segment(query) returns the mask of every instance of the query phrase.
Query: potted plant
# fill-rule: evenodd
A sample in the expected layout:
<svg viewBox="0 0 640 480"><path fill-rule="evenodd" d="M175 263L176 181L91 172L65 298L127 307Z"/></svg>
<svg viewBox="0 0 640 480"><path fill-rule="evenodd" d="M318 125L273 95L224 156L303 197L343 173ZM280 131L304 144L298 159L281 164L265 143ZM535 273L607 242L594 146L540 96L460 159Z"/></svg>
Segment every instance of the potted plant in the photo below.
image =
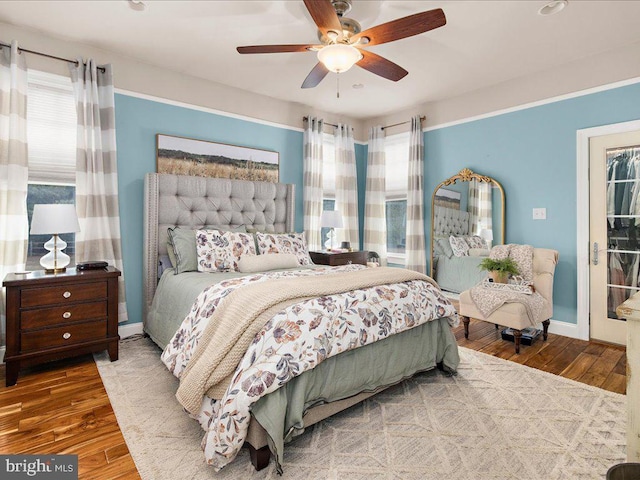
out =
<svg viewBox="0 0 640 480"><path fill-rule="evenodd" d="M492 278L495 283L507 283L508 281L509 275L518 275L519 271L517 265L513 259L509 257L502 259L494 259L487 257L480 263L478 267L483 270L488 270L490 278Z"/></svg>

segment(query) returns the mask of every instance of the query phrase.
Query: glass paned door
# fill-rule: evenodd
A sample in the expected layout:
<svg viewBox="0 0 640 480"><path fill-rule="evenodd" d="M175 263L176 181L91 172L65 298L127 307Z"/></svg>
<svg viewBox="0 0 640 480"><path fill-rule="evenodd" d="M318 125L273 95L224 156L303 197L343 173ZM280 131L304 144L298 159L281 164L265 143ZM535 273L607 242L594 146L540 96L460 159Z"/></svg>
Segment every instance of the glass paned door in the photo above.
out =
<svg viewBox="0 0 640 480"><path fill-rule="evenodd" d="M626 323L616 315L616 308L640 289L640 131L592 138L590 142L590 231L591 253L590 278L590 331L592 339L621 344L626 344Z"/></svg>

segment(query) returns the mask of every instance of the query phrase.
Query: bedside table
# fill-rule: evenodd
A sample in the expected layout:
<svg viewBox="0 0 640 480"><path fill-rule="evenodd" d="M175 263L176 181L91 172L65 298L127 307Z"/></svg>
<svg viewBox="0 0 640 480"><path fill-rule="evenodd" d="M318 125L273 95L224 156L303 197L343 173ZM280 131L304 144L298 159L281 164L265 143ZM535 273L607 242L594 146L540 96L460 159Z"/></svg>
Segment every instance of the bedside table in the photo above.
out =
<svg viewBox="0 0 640 480"><path fill-rule="evenodd" d="M46 274L42 271L36 271L25 274L10 273L5 277L3 285L6 289L6 386L15 385L20 368L61 358L100 351L107 349L112 362L118 359L118 278L121 272L112 266L105 269L77 271L73 268L59 274Z"/></svg>
<svg viewBox="0 0 640 480"><path fill-rule="evenodd" d="M341 253L322 251L313 251L309 252L311 260L316 264L334 266L350 264L358 264L367 265L368 251L339 252Z"/></svg>

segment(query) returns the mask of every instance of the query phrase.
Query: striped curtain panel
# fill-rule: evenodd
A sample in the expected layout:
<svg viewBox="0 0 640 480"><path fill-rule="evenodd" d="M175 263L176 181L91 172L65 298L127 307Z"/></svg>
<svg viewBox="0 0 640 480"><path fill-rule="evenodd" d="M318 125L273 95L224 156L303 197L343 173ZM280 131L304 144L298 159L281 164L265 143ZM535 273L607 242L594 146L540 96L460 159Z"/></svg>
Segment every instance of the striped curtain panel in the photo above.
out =
<svg viewBox="0 0 640 480"><path fill-rule="evenodd" d="M344 227L338 235L338 240L349 241L354 249L359 249L359 228L357 186L357 175L355 157L355 146L352 127L344 124L338 124L334 131L336 174L336 190L335 194L336 202L336 208L342 215Z"/></svg>
<svg viewBox="0 0 640 480"><path fill-rule="evenodd" d="M479 222L478 233L479 235L482 229L487 229L492 230L492 184L485 182L479 182L478 187L479 194L478 199L478 218Z"/></svg>
<svg viewBox="0 0 640 480"><path fill-rule="evenodd" d="M310 250L321 250L321 227L320 222L323 206L323 180L322 176L323 146L323 132L324 120L309 116L304 130L303 141L303 194L304 228L308 246Z"/></svg>
<svg viewBox="0 0 640 480"><path fill-rule="evenodd" d="M119 323L128 320L126 304L119 215L114 92L111 64L99 67L90 58L85 65L80 58L77 65L70 65L71 78L76 100L78 124L76 170L76 205L81 229L76 235L76 262L95 260L103 260L123 272L119 279Z"/></svg>
<svg viewBox="0 0 640 480"><path fill-rule="evenodd" d="M468 208L467 208L469 215L469 230L470 234L475 235L479 235L479 197L478 180L472 179L468 185Z"/></svg>
<svg viewBox="0 0 640 480"><path fill-rule="evenodd" d="M409 152L408 175L407 204L406 243L406 268L426 274L425 233L424 235L423 181L424 155L423 138L420 117L416 116L411 119L411 126Z"/></svg>
<svg viewBox="0 0 640 480"><path fill-rule="evenodd" d="M386 201L386 162L384 146L384 131L380 125L369 129L366 185L365 198L364 239L364 250L375 252L380 256L380 266L386 266L387 260Z"/></svg>
<svg viewBox="0 0 640 480"><path fill-rule="evenodd" d="M28 235L28 221L26 200L28 183L28 159L26 122L27 108L27 71L25 55L18 52L17 42L13 41L10 47L0 47L0 283L7 274L25 269ZM0 297L0 345L5 345L6 341L5 291L2 287Z"/></svg>

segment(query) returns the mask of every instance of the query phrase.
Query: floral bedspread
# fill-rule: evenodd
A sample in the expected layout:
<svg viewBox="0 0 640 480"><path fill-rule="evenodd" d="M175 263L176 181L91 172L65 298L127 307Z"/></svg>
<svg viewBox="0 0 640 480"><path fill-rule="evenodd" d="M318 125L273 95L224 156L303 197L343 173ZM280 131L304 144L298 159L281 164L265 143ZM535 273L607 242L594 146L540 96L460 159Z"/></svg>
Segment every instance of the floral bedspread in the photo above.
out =
<svg viewBox="0 0 640 480"><path fill-rule="evenodd" d="M409 282L385 285L307 300L293 305L280 312L267 322L254 339L239 365L223 398L219 401L204 396L200 413L195 416L206 432L202 444L207 462L219 470L234 459L244 442L249 424L251 406L263 396L274 391L294 377L312 368L325 359L351 349L360 347L441 317L449 317L451 326L457 325L458 318L454 308L438 288L426 281L417 280ZM162 355L163 362L176 377L180 377L195 350L208 318L223 299L236 288L254 282L260 282L285 276L321 275L364 268L358 264L338 267L308 270L263 273L225 281L211 286L203 291Z"/></svg>

